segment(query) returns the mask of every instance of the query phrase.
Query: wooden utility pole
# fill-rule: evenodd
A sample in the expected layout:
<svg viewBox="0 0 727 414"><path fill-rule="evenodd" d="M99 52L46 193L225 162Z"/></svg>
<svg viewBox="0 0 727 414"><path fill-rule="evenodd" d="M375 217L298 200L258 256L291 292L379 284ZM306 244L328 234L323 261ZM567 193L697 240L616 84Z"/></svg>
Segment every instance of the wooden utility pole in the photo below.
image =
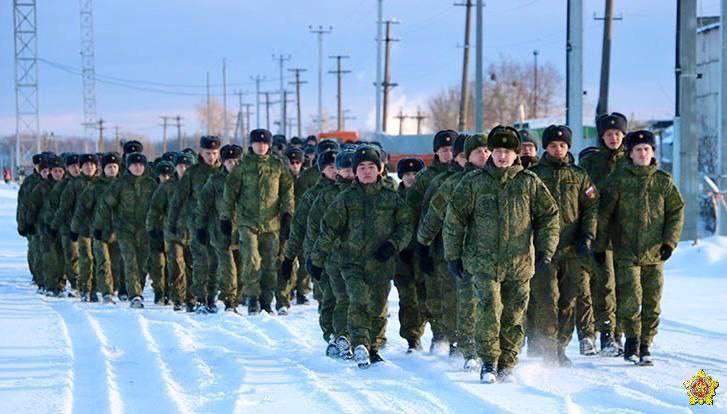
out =
<svg viewBox="0 0 727 414"><path fill-rule="evenodd" d="M417 113L415 117L414 118L416 119L417 123L417 135L421 135L421 129L422 121L428 117L422 113L420 109L417 109Z"/></svg>
<svg viewBox="0 0 727 414"><path fill-rule="evenodd" d="M539 53L537 49L533 50L534 62L534 68L533 66L534 74L534 80L533 97L532 116L533 120L537 118L537 113L538 91L538 65L537 58Z"/></svg>
<svg viewBox="0 0 727 414"><path fill-rule="evenodd" d="M391 82L391 61L390 57L391 49L391 42L397 41L400 39L395 39L391 37L391 24L398 24L398 21L389 20L385 20L385 40L384 75L384 79L381 86L383 90L382 121L382 132L386 134L387 125L388 109L389 93L391 89L398 85Z"/></svg>
<svg viewBox="0 0 727 414"><path fill-rule="evenodd" d="M104 125L105 121L103 119L99 119L98 122L99 138L98 136L97 151L95 152L104 152L104 141L103 132L105 128Z"/></svg>
<svg viewBox="0 0 727 414"><path fill-rule="evenodd" d="M297 130L297 134L300 138L302 135L302 128L301 109L300 86L307 83L306 81L300 81L300 73L306 71L306 69L300 68L293 68L287 70L295 73L295 81L289 82L290 84L294 84L296 88L296 100Z"/></svg>
<svg viewBox="0 0 727 414"><path fill-rule="evenodd" d="M604 17L600 18L593 18L596 20L604 20L604 27L602 45L602 50L601 73L598 102L596 110L596 117L608 113L608 98L610 71L611 40L612 38L612 24L613 20L621 20L621 17L613 18L613 9L614 7L613 0L605 0L605 10Z"/></svg>
<svg viewBox="0 0 727 414"><path fill-rule="evenodd" d="M464 131L466 127L468 95L469 94L468 75L469 54L470 34L471 10L473 5L471 0L468 0L464 3L457 3L456 6L465 6L466 10L465 21L465 30L463 50L463 62L462 75L461 92L459 114L458 131Z"/></svg>
<svg viewBox="0 0 727 414"><path fill-rule="evenodd" d="M178 151L180 151L183 149L183 145L181 131L181 123L182 117L178 115L175 117L177 132L177 139Z"/></svg>
<svg viewBox="0 0 727 414"><path fill-rule="evenodd" d="M162 140L162 152L167 152L167 133L168 121L173 117L167 116L161 116L162 122L163 133Z"/></svg>
<svg viewBox="0 0 727 414"><path fill-rule="evenodd" d="M342 70L341 59L349 59L349 56L341 55L328 56L329 58L336 60L336 70L329 71L329 73L338 75L337 76L337 130L343 130L344 118L343 112L342 91L342 75L350 72L350 70Z"/></svg>
<svg viewBox="0 0 727 414"><path fill-rule="evenodd" d="M409 116L405 115L403 112L403 108L400 108L400 112L399 113L395 118L399 120L399 131L398 135L401 136L403 133L403 123L405 119L409 118Z"/></svg>

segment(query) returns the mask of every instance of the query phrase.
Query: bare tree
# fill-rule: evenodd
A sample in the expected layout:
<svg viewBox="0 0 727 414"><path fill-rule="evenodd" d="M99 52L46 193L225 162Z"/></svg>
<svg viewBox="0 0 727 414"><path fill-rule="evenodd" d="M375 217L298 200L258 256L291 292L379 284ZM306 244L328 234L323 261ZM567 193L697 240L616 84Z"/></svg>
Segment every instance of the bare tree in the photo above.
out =
<svg viewBox="0 0 727 414"><path fill-rule="evenodd" d="M196 108L197 115L202 129L202 135L206 134L209 126L209 133L212 135L222 136L224 124L223 106L219 99L212 97L210 100L209 111L208 111L206 99L199 103ZM227 114L227 122L228 128L232 127L233 129L236 121L236 113L228 109ZM229 129L228 134L230 133Z"/></svg>

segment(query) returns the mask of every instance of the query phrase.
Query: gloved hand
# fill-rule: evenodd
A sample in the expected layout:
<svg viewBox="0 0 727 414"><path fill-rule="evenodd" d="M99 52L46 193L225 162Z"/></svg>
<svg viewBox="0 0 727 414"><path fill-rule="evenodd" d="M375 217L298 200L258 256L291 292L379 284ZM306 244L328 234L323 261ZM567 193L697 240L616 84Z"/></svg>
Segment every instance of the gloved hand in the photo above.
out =
<svg viewBox="0 0 727 414"><path fill-rule="evenodd" d="M232 224L230 220L221 220L220 223L220 229L223 235L230 237L232 233Z"/></svg>
<svg viewBox="0 0 727 414"><path fill-rule="evenodd" d="M667 260L671 257L673 250L670 246L666 244L662 244L660 248L660 257L662 261L666 261Z"/></svg>
<svg viewBox="0 0 727 414"><path fill-rule="evenodd" d="M576 251L579 256L583 257L587 257L590 255L592 246L592 241L589 237L585 237L578 241L578 242L576 246Z"/></svg>
<svg viewBox="0 0 727 414"><path fill-rule="evenodd" d="M293 259L288 259L290 258L285 257L283 261L281 262L280 271L280 275L284 281L289 281L292 273L293 261Z"/></svg>
<svg viewBox="0 0 727 414"><path fill-rule="evenodd" d="M452 277L458 279L462 279L464 272L463 267L463 263L461 259L457 259L455 260L451 260L447 262L447 266L448 272Z"/></svg>
<svg viewBox="0 0 727 414"><path fill-rule="evenodd" d="M374 253L374 257L377 261L381 262L385 262L391 258L396 252L395 246L390 241L386 241L379 246Z"/></svg>
<svg viewBox="0 0 727 414"><path fill-rule="evenodd" d="M413 261L413 250L408 248L406 249L405 249L399 253L399 256L404 263L408 265L411 265Z"/></svg>
<svg viewBox="0 0 727 414"><path fill-rule="evenodd" d="M417 242L417 252L419 256L420 268L424 273L431 274L433 271L433 261L429 254L429 246L424 245Z"/></svg>
<svg viewBox="0 0 727 414"><path fill-rule="evenodd" d="M96 239L98 241L103 241L103 231L100 229L94 229L93 233L94 239Z"/></svg>
<svg viewBox="0 0 727 414"><path fill-rule="evenodd" d="M73 241L78 241L79 237L79 233L76 233L71 231L70 234L70 239Z"/></svg>
<svg viewBox="0 0 727 414"><path fill-rule="evenodd" d="M550 272L551 268L551 259L547 257L541 253L536 253L536 260L535 265L536 269L536 273L546 273Z"/></svg>
<svg viewBox="0 0 727 414"><path fill-rule="evenodd" d="M306 258L305 266L306 270L316 281L320 281L323 270L323 269L315 265L309 257L307 260Z"/></svg>
<svg viewBox="0 0 727 414"><path fill-rule="evenodd" d="M285 213L281 215L280 241L284 241L288 240L290 231L290 227L292 219L292 217L289 213Z"/></svg>
<svg viewBox="0 0 727 414"><path fill-rule="evenodd" d="M594 252L593 255L595 261L600 265L604 265L606 261L606 253L605 251L603 252Z"/></svg>
<svg viewBox="0 0 727 414"><path fill-rule="evenodd" d="M201 245L206 246L209 242L209 232L204 228L200 228L196 230L196 236L198 241Z"/></svg>

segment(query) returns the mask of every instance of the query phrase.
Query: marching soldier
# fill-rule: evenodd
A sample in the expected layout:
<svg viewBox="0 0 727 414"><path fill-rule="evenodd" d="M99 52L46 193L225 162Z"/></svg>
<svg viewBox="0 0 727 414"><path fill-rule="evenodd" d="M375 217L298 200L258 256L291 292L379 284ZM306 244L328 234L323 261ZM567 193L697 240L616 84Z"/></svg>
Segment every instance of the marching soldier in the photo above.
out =
<svg viewBox="0 0 727 414"><path fill-rule="evenodd" d="M148 261L149 275L152 281L152 285L154 292L154 304L168 304L170 299L169 285L167 267L167 258L166 247L163 238L154 233L154 237L148 232L155 226L149 226L150 213L152 216L155 209L154 204L159 202L159 198L164 196L160 194L167 191L167 186L173 186L174 166L171 162L163 160L163 156L159 162L155 164L154 171L159 183L152 196L149 209L145 219L146 231L149 236L149 243L150 251L148 257Z"/></svg>

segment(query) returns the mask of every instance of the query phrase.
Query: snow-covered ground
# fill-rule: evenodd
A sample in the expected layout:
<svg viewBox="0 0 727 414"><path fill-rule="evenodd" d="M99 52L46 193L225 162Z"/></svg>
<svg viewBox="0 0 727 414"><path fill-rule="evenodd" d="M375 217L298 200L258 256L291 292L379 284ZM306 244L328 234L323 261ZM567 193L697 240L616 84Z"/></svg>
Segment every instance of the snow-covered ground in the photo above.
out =
<svg viewBox="0 0 727 414"><path fill-rule="evenodd" d="M662 323L654 347L655 368L641 368L628 365L618 358L580 357L575 342L568 350L576 365L569 369L547 369L535 360L524 358L515 372L516 384L481 385L477 374L460 372L461 360L450 361L446 355L405 354L406 344L398 335L396 290L391 293L388 331L389 344L382 353L387 363L365 370L325 357L315 306L294 306L289 316L240 317L223 313L205 316L180 313L148 303L144 311L130 310L126 304L111 306L38 296L31 285L25 257L25 241L15 233L16 188L0 184L0 413L206 413L329 412L378 413L551 412L727 412L727 392L718 388L714 407L690 407L682 382L702 369L718 380L727 382L727 239L703 239L696 247L683 242L667 266ZM427 346L432 335L428 331L423 343Z"/></svg>

